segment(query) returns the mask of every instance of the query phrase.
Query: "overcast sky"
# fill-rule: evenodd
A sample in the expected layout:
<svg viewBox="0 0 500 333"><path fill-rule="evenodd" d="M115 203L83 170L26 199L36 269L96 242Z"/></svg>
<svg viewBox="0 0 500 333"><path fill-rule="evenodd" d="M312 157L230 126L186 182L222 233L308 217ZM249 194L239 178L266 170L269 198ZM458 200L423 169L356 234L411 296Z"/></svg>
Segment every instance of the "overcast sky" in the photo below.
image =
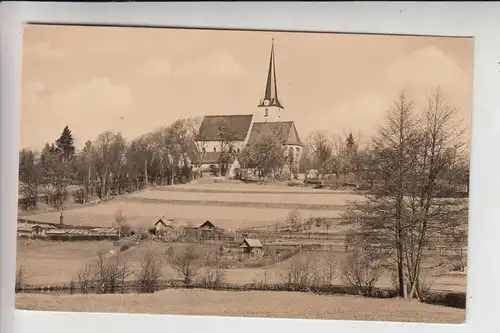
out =
<svg viewBox="0 0 500 333"><path fill-rule="evenodd" d="M70 125L78 148L87 140L94 140L103 130L120 131L129 139L168 124L180 117L226 114L253 114L260 111L256 106L264 94L271 39L275 38L276 65L279 95L288 119L294 120L302 140L314 130L327 130L340 135L351 131L367 137L376 131L395 97L402 88L416 101L416 107L423 111L426 96L433 86L442 86L449 103L457 107L466 127L470 131L472 88L473 39L459 38L273 32L164 29L146 28L37 26L25 26L23 60L21 146L38 149L58 138L64 126Z"/></svg>

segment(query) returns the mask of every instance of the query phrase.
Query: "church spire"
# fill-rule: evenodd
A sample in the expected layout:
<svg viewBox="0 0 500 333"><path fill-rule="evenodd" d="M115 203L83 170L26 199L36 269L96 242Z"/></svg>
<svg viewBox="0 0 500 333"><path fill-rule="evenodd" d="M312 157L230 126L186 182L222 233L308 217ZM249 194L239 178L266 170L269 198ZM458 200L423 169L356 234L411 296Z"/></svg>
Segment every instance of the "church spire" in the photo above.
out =
<svg viewBox="0 0 500 333"><path fill-rule="evenodd" d="M266 85L265 94L258 107L266 107L266 115L267 113L267 107L275 107L280 109L284 109L280 102L278 98L277 85L275 64L274 45L274 39L273 37L269 64L268 75Z"/></svg>

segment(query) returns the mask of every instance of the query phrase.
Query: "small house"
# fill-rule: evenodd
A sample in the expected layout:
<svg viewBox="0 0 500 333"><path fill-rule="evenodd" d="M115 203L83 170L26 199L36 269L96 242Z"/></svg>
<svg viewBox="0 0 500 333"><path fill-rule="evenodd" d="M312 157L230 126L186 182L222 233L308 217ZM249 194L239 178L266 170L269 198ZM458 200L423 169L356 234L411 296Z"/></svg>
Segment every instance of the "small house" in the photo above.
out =
<svg viewBox="0 0 500 333"><path fill-rule="evenodd" d="M240 244L238 247L244 250L242 251L253 256L257 256L261 255L263 250L263 246L261 242L257 239L245 238Z"/></svg>
<svg viewBox="0 0 500 333"><path fill-rule="evenodd" d="M155 236L164 238L169 229L173 229L173 226L169 223L165 222L169 220L166 220L165 220L161 218L154 223L152 230L152 232Z"/></svg>

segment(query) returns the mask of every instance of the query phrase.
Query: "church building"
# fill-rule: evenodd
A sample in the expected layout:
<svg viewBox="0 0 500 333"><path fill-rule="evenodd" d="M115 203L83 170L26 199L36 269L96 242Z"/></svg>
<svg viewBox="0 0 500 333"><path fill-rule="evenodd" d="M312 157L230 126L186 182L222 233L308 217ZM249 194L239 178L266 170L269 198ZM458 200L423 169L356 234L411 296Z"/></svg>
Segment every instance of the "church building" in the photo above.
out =
<svg viewBox="0 0 500 333"><path fill-rule="evenodd" d="M277 82L274 43L273 38L264 96L257 105L257 110L255 114L237 115L227 115L205 116L195 139L201 150L199 165L202 171L217 170L221 165L221 175L231 178L235 176L235 170L240 168L237 156L247 145L251 145L258 141L263 135L271 133L281 141L286 154L293 154L292 161L300 161L303 145L293 121L284 119L284 105L279 101ZM226 154L231 148L233 154ZM230 161L229 156L234 156Z"/></svg>

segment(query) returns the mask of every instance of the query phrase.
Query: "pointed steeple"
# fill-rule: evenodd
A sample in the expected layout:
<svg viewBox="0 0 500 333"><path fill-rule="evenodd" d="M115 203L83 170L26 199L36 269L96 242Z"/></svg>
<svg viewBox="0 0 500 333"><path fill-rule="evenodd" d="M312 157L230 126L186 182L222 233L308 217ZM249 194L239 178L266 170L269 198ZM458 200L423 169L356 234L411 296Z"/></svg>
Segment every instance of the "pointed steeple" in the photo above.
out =
<svg viewBox="0 0 500 333"><path fill-rule="evenodd" d="M276 107L280 109L284 109L280 102L278 98L277 84L275 63L274 46L274 39L273 37L269 64L268 75L266 85L265 94L258 107L266 107L264 108L272 107Z"/></svg>

